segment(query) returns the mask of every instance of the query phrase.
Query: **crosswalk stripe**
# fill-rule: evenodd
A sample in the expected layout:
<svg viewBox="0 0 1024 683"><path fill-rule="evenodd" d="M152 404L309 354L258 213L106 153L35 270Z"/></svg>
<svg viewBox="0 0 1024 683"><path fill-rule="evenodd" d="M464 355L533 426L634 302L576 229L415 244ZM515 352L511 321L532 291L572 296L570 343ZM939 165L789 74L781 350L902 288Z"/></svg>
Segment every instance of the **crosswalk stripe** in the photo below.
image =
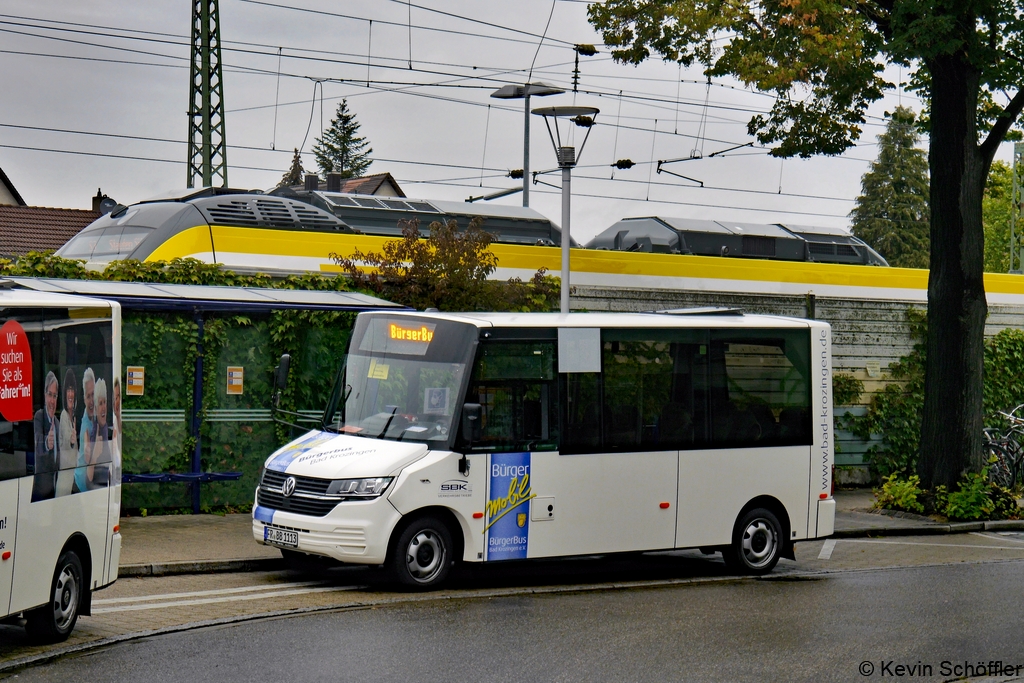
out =
<svg viewBox="0 0 1024 683"><path fill-rule="evenodd" d="M118 612L137 611L199 605L273 598L315 593L350 591L357 587L322 587L316 588L310 587L276 592L203 598L196 599L154 603L128 604L109 607L94 608L91 613L95 615Z"/></svg>
<svg viewBox="0 0 1024 683"><path fill-rule="evenodd" d="M830 538L825 540L821 550L818 556L818 560L828 560L830 559L836 544L836 539Z"/></svg>
<svg viewBox="0 0 1024 683"><path fill-rule="evenodd" d="M242 587L175 593L144 595L129 597L102 599L93 599L92 604L97 606L102 605L183 598L192 598L204 596L220 595L293 588L299 587L320 586L323 582L310 581L308 582L297 582L248 586Z"/></svg>

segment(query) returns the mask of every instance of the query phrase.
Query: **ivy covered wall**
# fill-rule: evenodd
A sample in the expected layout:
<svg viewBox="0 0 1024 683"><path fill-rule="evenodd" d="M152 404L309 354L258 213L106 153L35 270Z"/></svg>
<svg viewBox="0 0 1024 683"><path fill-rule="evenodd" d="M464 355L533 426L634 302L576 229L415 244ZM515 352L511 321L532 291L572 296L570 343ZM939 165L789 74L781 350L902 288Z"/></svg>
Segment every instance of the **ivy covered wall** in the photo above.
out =
<svg viewBox="0 0 1024 683"><path fill-rule="evenodd" d="M286 310L245 316L208 313L204 315L202 343L203 369L203 398L199 413L201 424L199 435L203 472L242 472L241 480L201 484L201 504L204 509L246 509L251 503L262 464L269 454L294 436L291 430L270 421L271 374L283 352L293 356L288 387L282 399L282 407L315 415L320 413L345 352L356 314L343 312ZM128 311L124 317L122 350L124 366L145 366L145 395L124 397L124 469L125 473L190 472L195 444L191 424L195 363L199 350L199 327L191 315ZM123 486L122 505L126 510L184 508L192 504L188 483L136 483ZM243 367L244 377L242 395L229 395L227 389L227 367Z"/></svg>

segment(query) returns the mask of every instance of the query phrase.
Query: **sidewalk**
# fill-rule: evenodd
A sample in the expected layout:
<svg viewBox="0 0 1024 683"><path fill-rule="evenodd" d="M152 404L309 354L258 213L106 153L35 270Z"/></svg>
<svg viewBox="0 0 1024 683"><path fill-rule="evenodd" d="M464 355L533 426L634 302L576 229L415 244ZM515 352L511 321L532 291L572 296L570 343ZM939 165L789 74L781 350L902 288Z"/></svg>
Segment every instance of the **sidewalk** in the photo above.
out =
<svg viewBox="0 0 1024 683"><path fill-rule="evenodd" d="M122 548L119 577L129 577L226 572L275 570L284 566L280 552L274 548L258 544L252 539L251 518L248 514L229 515L178 515L122 518L121 522ZM835 498L837 506L834 538L944 534L999 529L1024 529L1024 521L956 523L942 524L918 516L898 517L868 512L874 499L870 489L836 491Z"/></svg>

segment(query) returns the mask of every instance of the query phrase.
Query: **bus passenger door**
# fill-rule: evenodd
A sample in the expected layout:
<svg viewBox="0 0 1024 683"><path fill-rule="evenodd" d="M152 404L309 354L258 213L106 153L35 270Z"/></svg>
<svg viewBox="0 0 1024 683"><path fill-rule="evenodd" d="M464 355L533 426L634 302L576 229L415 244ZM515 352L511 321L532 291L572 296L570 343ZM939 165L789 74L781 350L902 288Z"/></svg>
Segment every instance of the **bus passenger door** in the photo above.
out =
<svg viewBox="0 0 1024 683"><path fill-rule="evenodd" d="M0 480L0 617L9 613L10 600L15 560L15 542L18 514L19 488L17 479ZM0 471L0 478L4 473Z"/></svg>

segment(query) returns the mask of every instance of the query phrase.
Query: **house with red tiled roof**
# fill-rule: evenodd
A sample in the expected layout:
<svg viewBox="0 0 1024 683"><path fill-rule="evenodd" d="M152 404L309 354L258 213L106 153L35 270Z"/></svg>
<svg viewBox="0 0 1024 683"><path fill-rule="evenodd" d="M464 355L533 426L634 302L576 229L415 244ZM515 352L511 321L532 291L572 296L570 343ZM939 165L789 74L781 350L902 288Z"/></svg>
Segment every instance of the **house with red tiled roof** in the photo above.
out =
<svg viewBox="0 0 1024 683"><path fill-rule="evenodd" d="M6 206L10 205L17 206L24 206L25 203L21 196L4 172L0 167L0 206Z"/></svg>
<svg viewBox="0 0 1024 683"><path fill-rule="evenodd" d="M30 251L56 250L100 216L100 204L106 197L100 192L94 197L92 210L70 209L28 206L15 188L6 174L0 168L0 257L20 256Z"/></svg>
<svg viewBox="0 0 1024 683"><path fill-rule="evenodd" d="M350 194L371 195L390 197L407 197L396 180L389 172L351 178L342 178L340 174L329 173L323 182L314 174L306 174L304 185L293 186L289 189L297 192L302 191L315 190ZM281 187L274 191L278 193Z"/></svg>

